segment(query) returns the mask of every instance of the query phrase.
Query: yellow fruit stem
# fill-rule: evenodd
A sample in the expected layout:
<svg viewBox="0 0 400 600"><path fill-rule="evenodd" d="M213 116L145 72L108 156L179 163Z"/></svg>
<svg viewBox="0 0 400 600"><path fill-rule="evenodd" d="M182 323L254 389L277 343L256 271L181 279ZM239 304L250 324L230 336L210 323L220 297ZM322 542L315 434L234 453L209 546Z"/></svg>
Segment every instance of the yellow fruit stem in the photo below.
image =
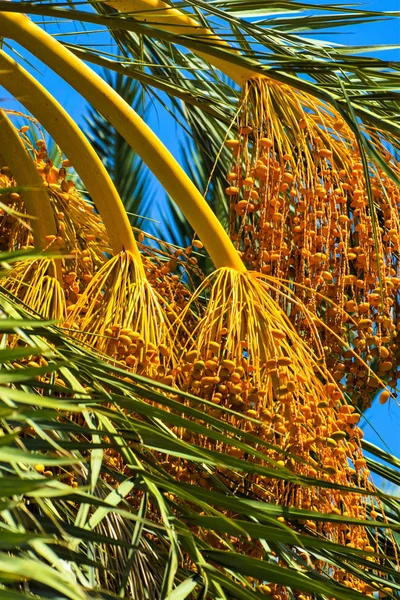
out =
<svg viewBox="0 0 400 600"><path fill-rule="evenodd" d="M15 40L50 67L87 99L115 128L141 157L182 211L203 242L216 267L230 267L239 271L244 271L245 267L227 234L202 196L171 154L152 131L129 105L98 75L57 41L26 17L22 15L4 12L0 14L0 34ZM109 205L102 216L104 220L107 213L113 213L115 205Z"/></svg>
<svg viewBox="0 0 400 600"><path fill-rule="evenodd" d="M0 49L0 84L4 87L30 111L50 134L66 155L82 180L102 218L107 231L114 254L118 254L123 249L131 251L141 264L140 254L129 221L118 193L107 171L93 148L78 126L69 115L47 90L36 81L28 72Z"/></svg>
<svg viewBox="0 0 400 600"><path fill-rule="evenodd" d="M139 21L143 21L150 26L178 35L182 35L198 37L210 44L217 46L221 46L225 49L233 50L230 45L215 34L209 29L200 25L196 20L177 9L173 8L167 3L160 0L114 0L103 2L122 13L128 13ZM220 58L212 56L207 53L195 50L195 53L223 72L241 86L244 80L257 76L251 70L244 67L232 64ZM185 45L184 40L181 44Z"/></svg>
<svg viewBox="0 0 400 600"><path fill-rule="evenodd" d="M49 246L48 236L57 236L57 227L49 196L42 179L37 170L32 158L25 147L16 129L4 111L0 109L0 139L2 139L2 154L18 186L24 188L21 193L28 215L32 217L31 224L36 249L42 250Z"/></svg>

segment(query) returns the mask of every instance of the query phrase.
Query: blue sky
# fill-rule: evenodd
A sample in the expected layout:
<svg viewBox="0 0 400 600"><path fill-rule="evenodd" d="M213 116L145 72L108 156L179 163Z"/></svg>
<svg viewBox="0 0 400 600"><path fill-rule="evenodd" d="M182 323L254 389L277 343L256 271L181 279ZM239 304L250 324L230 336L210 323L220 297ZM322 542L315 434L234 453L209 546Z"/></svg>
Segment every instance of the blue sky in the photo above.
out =
<svg viewBox="0 0 400 600"><path fill-rule="evenodd" d="M364 422L365 438L400 457L400 407L392 401L381 407L377 401L366 414L369 423ZM320 32L312 38L324 39L341 44L356 46L362 46L374 44L400 44L400 20L396 19L382 23L371 23L367 25L350 27L334 30L330 32ZM30 57L31 66L25 65L55 96L77 122L82 125L86 106L85 101L56 75L51 72L48 68ZM180 138L178 127L174 121L162 107L151 109L148 121L150 125L173 154L179 158L180 150L179 142ZM388 11L400 9L400 0L374 0L361 4L362 8L366 10L384 10ZM400 50L395 48L390 50L373 54L383 59L395 61L400 61ZM3 90L0 94L2 105L7 108L17 110L21 107ZM52 26L47 29L53 33L64 34L72 28L70 24ZM85 44L85 36L80 35L69 38L71 42ZM96 43L102 44L106 41L103 35L96 35ZM151 216L157 218L160 207L158 205ZM105 51L116 52L115 46L111 47L103 47ZM14 48L26 56L25 52L13 44ZM157 197L157 185L154 189Z"/></svg>

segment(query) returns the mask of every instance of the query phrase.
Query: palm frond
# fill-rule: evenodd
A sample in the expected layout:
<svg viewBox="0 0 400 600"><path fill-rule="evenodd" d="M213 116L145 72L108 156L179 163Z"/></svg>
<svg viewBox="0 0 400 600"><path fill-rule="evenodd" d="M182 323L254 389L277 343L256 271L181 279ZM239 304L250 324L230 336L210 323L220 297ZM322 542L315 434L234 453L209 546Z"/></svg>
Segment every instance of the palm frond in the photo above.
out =
<svg viewBox="0 0 400 600"><path fill-rule="evenodd" d="M345 111L347 103L338 89L337 75L344 72L343 82L355 112L367 125L380 126L389 136L398 134L399 129L396 123L395 106L375 98L370 101L362 94L360 99L359 89L367 87L385 89L395 94L398 86L395 64L375 58L353 57L351 61L346 59L346 50L342 55L340 46L332 46L327 43L308 43L302 38L270 28L266 31L262 26L231 15L226 11L197 0L195 6L204 19L221 18L230 28L233 24L236 29L234 36L239 50L245 39L251 50L241 55L193 36L176 35L163 31L156 26L144 25L137 20L125 15L112 14L107 16L53 6L43 6L33 3L21 5L15 3L11 6L4 2L0 3L0 10L23 12L96 24L112 28L114 37L116 31L129 32L166 42L157 49L151 44L153 53L162 57L161 66L177 60L180 68L199 68L198 58L193 62L192 55L177 49L171 44L184 44L192 51L199 51L221 59L236 67L246 69L250 73L267 75L276 80L298 88ZM122 32L120 42L123 47L130 43L129 50L138 61L148 60L149 54L143 56L140 38L125 39ZM357 11L364 22L370 18L394 18L394 13ZM198 71L196 78L203 72Z"/></svg>
<svg viewBox="0 0 400 600"><path fill-rule="evenodd" d="M143 225L140 215L145 215L153 198L153 193L148 171L143 162L124 139L106 119L90 106L87 115L85 115L86 131L88 137L111 177L122 200L126 210L131 216L131 221L137 228ZM146 92L139 83L118 73L112 74L109 70L103 71L103 77L133 109L144 118L146 117Z"/></svg>

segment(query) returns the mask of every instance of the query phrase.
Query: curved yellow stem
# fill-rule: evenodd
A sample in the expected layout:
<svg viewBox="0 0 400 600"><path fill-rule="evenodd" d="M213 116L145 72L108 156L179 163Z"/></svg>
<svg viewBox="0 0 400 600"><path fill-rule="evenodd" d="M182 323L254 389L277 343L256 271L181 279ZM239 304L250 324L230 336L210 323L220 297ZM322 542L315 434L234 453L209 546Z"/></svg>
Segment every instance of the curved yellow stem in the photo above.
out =
<svg viewBox="0 0 400 600"><path fill-rule="evenodd" d="M25 188L21 193L28 215L32 217L31 224L34 240L35 248L42 250L50 244L46 238L50 235L57 235L56 221L48 193L32 159L29 155L17 131L5 113L0 108L0 138L2 142L2 154L18 185Z"/></svg>
<svg viewBox="0 0 400 600"><path fill-rule="evenodd" d="M123 249L131 251L141 264L140 254L135 241L131 226L118 193L104 166L87 139L69 115L45 88L38 83L28 72L0 49L0 84L4 87L30 111L50 134L70 160L87 189L104 222L114 254L118 254Z"/></svg>
<svg viewBox="0 0 400 600"><path fill-rule="evenodd" d="M221 46L225 49L233 50L230 45L206 27L200 25L195 19L172 7L162 0L106 0L104 3L117 10L123 13L130 13L136 20L145 22L153 27L178 35L198 37L216 46ZM259 76L249 69L244 67L232 64L218 57L213 56L205 52L193 51L199 56L223 72L234 81L241 86L244 80ZM181 44L185 45L184 40Z"/></svg>
<svg viewBox="0 0 400 600"><path fill-rule="evenodd" d="M129 105L98 75L48 34L22 15L4 12L0 14L0 34L15 40L55 71L85 97L97 110L101 112L141 157L181 209L203 242L217 268L224 266L233 268L239 271L245 270L243 263L228 236L216 217L197 189L170 153L151 130ZM112 211L114 206L110 206L107 210Z"/></svg>

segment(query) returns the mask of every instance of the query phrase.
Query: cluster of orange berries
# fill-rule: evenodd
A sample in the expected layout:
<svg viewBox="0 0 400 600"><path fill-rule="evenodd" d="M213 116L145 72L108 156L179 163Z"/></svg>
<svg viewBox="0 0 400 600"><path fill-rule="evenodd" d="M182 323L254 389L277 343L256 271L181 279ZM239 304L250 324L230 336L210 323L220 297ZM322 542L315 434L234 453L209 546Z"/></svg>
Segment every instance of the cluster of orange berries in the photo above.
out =
<svg viewBox="0 0 400 600"><path fill-rule="evenodd" d="M359 485L368 486L369 472L362 457L359 442L363 434L358 425L360 416L353 407L343 403L340 392L333 383L328 383L323 387L321 399L303 389L301 378L296 377L291 359L287 357L269 360L263 365L262 372L263 388L255 384L253 371L244 355L240 362L220 357L223 349L219 342L210 342L209 346L201 352L194 350L186 354L180 368L181 378L186 381L181 387L188 392L212 402L213 406L208 412L214 417L223 417L239 428L254 433L280 450L266 450L266 465L269 458L283 466L289 466L291 470L308 476L350 483L357 474ZM307 457L307 465L287 459L287 452L299 457ZM233 448L226 451L239 458L244 458L244 451ZM310 508L309 502L303 497L300 505ZM309 460L310 450L316 458L311 465ZM355 471L348 466L348 459L352 459ZM222 331L221 336L222 342L227 332ZM227 408L238 414L226 413Z"/></svg>
<svg viewBox="0 0 400 600"><path fill-rule="evenodd" d="M74 180L68 177L69 159L61 160L61 168L55 167L49 157L45 141L40 138L33 147L27 134L29 127L24 125L19 132L41 175L46 186L50 199L58 235L48 235L46 250L63 253L61 289L65 299L65 305L59 316L66 317L72 313L77 303L95 275L107 261L111 251L107 234L103 223L98 213L81 195L75 186ZM187 273L194 269L198 277L197 258L192 254L193 247L162 251L162 260L158 260L156 252L152 252L150 246L144 246L147 257L144 261L147 276L168 305L171 316L179 311L179 305L187 303L187 291L180 281L179 269ZM2 196L2 201L8 207L0 210L0 249L7 250L34 249L34 242L21 195L12 191ZM36 270L36 263L29 269L25 262L17 266L1 283L13 293L23 300ZM13 188L16 184L7 165L0 168L0 188ZM115 319L109 323L109 327L122 328L120 324ZM39 303L30 306L40 312L42 307ZM198 248L202 246L200 241L194 241L193 246ZM115 344L111 339L110 351L113 352ZM143 242L144 234L139 232L139 241ZM100 347L107 350L107 342ZM80 311L84 315L85 307ZM111 336L105 335L106 340ZM125 365L129 366L130 359Z"/></svg>
<svg viewBox="0 0 400 600"><path fill-rule="evenodd" d="M64 253L61 282L66 305L71 304L83 287L91 280L93 273L105 260L110 248L104 226L98 214L82 197L76 189L72 179L67 179L68 160L63 160L61 168L57 169L49 158L44 140L38 140L34 148L26 135L29 126L24 126L20 130L23 141L30 152L48 191L57 233L46 236L47 246L45 250ZM28 250L34 248L34 241L29 226L29 217L26 213L20 193L11 192L3 196L8 209L0 210L0 239L3 249L12 250ZM26 262L17 266L3 281L4 286L23 299L31 283L36 271L35 263L28 269ZM1 188L11 188L16 185L11 172L6 165L1 168L0 184ZM39 304L31 307L41 312L43 307ZM64 308L60 314L66 313Z"/></svg>
<svg viewBox="0 0 400 600"><path fill-rule="evenodd" d="M320 320L315 323L324 342L327 357L340 382L344 348L337 337L354 347L365 363L376 366L378 376L383 377L395 389L400 358L396 350L397 329L400 319L398 312L398 294L400 287L400 272L397 258L400 238L400 192L380 168L368 163L370 182L366 177L355 137L344 121L321 105L304 112L304 95L287 87L260 79L249 83L242 95L246 98L240 118L240 138L226 142L232 150L232 167L227 176L231 211L231 236L249 268L282 279ZM366 375L360 377L356 360L351 366L357 374L355 389L362 406L367 406L375 386L364 367ZM268 116L274 114L274 92L286 96L286 122ZM308 335L309 323L304 313L294 305L289 313L298 330ZM261 97L253 91L259 86L267 87L263 94L264 110L253 108L252 99ZM400 165L388 155L388 164L395 173L400 173ZM381 150L379 138L375 135L374 144Z"/></svg>

